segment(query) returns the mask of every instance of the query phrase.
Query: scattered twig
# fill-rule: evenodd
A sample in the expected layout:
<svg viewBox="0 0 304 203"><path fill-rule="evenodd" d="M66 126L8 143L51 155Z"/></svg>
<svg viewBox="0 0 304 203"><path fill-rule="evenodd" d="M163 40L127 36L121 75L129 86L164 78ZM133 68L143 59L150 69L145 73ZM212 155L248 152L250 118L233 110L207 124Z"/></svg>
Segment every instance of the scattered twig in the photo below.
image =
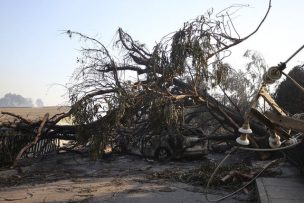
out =
<svg viewBox="0 0 304 203"><path fill-rule="evenodd" d="M14 163L13 163L12 167L16 166L17 163L24 153L26 151L31 147L37 143L42 133L42 131L44 127L47 122L49 117L49 113L46 113L41 123L36 136L34 140L30 143L21 149L16 158L15 159Z"/></svg>

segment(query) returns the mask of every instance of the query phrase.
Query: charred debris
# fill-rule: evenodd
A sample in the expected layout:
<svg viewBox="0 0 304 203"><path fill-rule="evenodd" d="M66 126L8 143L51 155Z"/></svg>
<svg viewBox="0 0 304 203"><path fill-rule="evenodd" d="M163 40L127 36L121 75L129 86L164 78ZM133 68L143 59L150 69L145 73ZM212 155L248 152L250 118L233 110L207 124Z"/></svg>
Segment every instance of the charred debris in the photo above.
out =
<svg viewBox="0 0 304 203"><path fill-rule="evenodd" d="M65 31L70 38L79 38L84 45L80 52L81 56L77 60L79 66L75 71L68 93L71 104L70 110L62 114L58 114L51 117L46 113L43 119L35 121L29 120L21 116L7 112L1 112L2 116L11 117L0 124L0 158L2 166L16 165L21 158L31 156L39 156L59 148L59 140L69 140L72 144L68 150L81 146L88 148L93 159L102 158L109 147L111 152L126 152L137 147L144 157L144 150L157 141L159 149L152 149L152 155L165 160L170 155L177 159L189 148L198 143L203 143L204 155L211 151L224 151L247 150L257 152L259 158L264 159L276 151L289 151L301 144L301 138L304 132L304 121L294 117L279 107L268 91L270 85L281 78L287 63L297 52L286 61L268 69L260 58L255 57L244 73L253 76L248 80L223 61L230 53L230 48L242 43L257 32L267 17L271 7L271 1L269 1L267 12L255 29L248 36L240 36L231 20L232 8L228 8L217 14L210 10L205 14L185 23L181 29L164 37L149 51L144 44L135 40L120 27L117 32L117 39L113 45L115 50L113 54L98 40L71 30ZM74 125L58 125L58 121L70 116ZM243 173L234 171L231 175L247 176ZM253 56L253 52L247 52L248 56ZM171 149L163 150L168 144ZM215 168L209 171L216 172Z"/></svg>

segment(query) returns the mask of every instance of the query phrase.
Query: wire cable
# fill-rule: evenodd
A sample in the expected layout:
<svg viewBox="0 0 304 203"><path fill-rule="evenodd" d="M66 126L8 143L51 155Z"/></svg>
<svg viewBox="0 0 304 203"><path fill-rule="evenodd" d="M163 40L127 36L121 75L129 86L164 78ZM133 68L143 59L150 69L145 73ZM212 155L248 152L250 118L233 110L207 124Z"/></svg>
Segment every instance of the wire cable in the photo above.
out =
<svg viewBox="0 0 304 203"><path fill-rule="evenodd" d="M224 162L230 157L230 155L239 149L239 147L237 147L226 155L218 165L212 174L208 181L205 191L205 197L207 201L212 202L218 202L223 200L234 195L245 188L249 185L255 180L269 167L273 164L277 162L280 159L273 160L266 164L257 175L248 182L245 185L231 193L222 197L217 199L213 199L213 200L208 198L208 189L215 175Z"/></svg>
<svg viewBox="0 0 304 203"><path fill-rule="evenodd" d="M287 74L282 71L282 74L287 78L291 80L293 84L297 86L302 92L303 94L304 92L304 88L295 80Z"/></svg>
<svg viewBox="0 0 304 203"><path fill-rule="evenodd" d="M291 59L301 51L304 47L304 45L302 45L298 50L285 61L284 64L288 63Z"/></svg>
<svg viewBox="0 0 304 203"><path fill-rule="evenodd" d="M266 169L279 160L280 159L273 160L268 163L263 167L259 173L243 186L242 187L227 195L223 197L213 200L209 199L208 196L208 189L215 175L219 169L228 158L235 152L239 149L243 150L252 151L259 151L257 152L266 151L279 151L295 147L296 146L301 143L301 141L297 141L296 143L283 147L272 149L266 149L252 148L240 147L238 146L233 149L223 158L214 171L210 177L206 186L205 191L205 197L207 201L212 202L218 202L223 200L234 195L245 188L246 187L259 177Z"/></svg>
<svg viewBox="0 0 304 203"><path fill-rule="evenodd" d="M272 149L264 148L265 149L257 148L251 148L243 147L239 147L239 149L244 150L251 151L264 152L279 151L289 149L294 147L301 143L300 141L299 141L295 143L287 146L276 148L270 148Z"/></svg>

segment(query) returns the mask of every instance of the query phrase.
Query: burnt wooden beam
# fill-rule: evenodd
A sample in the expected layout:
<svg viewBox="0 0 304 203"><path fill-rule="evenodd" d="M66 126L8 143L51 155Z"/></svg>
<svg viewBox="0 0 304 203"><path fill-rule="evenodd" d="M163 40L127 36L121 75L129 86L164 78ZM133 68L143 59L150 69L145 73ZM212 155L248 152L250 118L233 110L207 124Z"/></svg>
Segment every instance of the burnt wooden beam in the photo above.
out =
<svg viewBox="0 0 304 203"><path fill-rule="evenodd" d="M270 112L265 112L265 116L271 120L274 124L280 126L284 128L290 129L295 131L304 133L304 121L299 119L289 117L284 115L280 115L276 113Z"/></svg>
<svg viewBox="0 0 304 203"><path fill-rule="evenodd" d="M268 104L279 114L285 116L286 116L286 114L275 101L268 93L265 89L266 88L262 87L259 93L259 95L263 97Z"/></svg>

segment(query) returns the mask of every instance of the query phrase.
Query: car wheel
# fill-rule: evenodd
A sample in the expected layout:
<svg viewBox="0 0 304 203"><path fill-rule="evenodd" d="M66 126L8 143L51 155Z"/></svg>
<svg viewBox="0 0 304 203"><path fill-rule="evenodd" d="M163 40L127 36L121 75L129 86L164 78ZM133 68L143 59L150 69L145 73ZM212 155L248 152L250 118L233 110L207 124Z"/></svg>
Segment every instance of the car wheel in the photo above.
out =
<svg viewBox="0 0 304 203"><path fill-rule="evenodd" d="M164 147L160 147L156 152L155 157L157 160L162 161L167 161L171 159L171 155L170 151L166 148Z"/></svg>
<svg viewBox="0 0 304 203"><path fill-rule="evenodd" d="M115 146L112 150L113 153L119 153L117 154L122 153L122 150L120 146Z"/></svg>

